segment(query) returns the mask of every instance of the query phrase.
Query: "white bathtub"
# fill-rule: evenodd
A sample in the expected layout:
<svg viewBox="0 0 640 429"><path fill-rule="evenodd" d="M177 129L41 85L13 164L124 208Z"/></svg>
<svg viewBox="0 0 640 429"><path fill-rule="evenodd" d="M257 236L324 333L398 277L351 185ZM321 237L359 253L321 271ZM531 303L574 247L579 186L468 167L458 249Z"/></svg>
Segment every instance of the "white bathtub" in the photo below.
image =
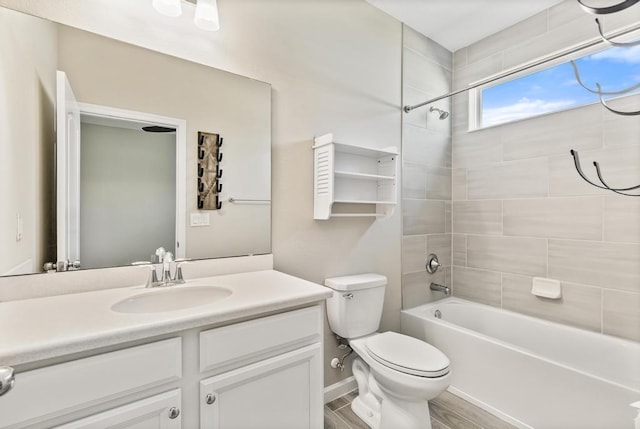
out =
<svg viewBox="0 0 640 429"><path fill-rule="evenodd" d="M451 361L452 375L450 391L521 428L552 429L633 429L636 411L628 405L640 399L640 343L620 339L583 330L456 298L449 298L401 312L402 332L426 341L443 351ZM435 310L440 310L441 319L434 317Z"/></svg>

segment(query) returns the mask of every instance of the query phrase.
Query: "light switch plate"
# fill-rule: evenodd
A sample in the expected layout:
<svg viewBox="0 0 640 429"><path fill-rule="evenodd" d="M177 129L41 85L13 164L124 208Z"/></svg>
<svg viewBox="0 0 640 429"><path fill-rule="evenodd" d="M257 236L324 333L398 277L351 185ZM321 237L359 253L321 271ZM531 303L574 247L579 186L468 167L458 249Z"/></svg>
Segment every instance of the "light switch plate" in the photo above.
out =
<svg viewBox="0 0 640 429"><path fill-rule="evenodd" d="M202 226L206 226L210 225L210 217L209 213L195 212L197 213L191 213L190 216L190 226L195 227Z"/></svg>

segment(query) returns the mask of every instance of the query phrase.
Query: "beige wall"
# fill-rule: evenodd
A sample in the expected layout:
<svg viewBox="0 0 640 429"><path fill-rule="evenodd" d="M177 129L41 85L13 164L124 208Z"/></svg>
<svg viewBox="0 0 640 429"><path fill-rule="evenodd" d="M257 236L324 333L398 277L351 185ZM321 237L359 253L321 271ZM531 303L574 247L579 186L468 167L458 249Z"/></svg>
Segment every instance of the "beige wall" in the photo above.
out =
<svg viewBox="0 0 640 429"><path fill-rule="evenodd" d="M451 286L451 227L450 223L451 201L451 116L443 120L439 120L439 114L428 111L431 106L451 112L451 103L448 98L403 114L403 188L402 292L403 308L408 308L445 297L443 293L431 291L429 287L431 282ZM408 27L403 26L403 105L414 105L450 92L452 69L452 53L433 41ZM428 274L425 268L426 257L433 252L443 267L433 274Z"/></svg>
<svg viewBox="0 0 640 429"><path fill-rule="evenodd" d="M312 192L313 168L311 147L313 136L332 132L338 141L380 148L391 146L400 147L401 123L401 24L362 0L273 0L219 0L221 30L216 33L204 33L194 28L187 13L182 21L172 21L153 12L149 3L114 0L73 0L60 7L34 2L2 0L2 4L37 13L51 13L56 20L114 37L271 83L272 89L272 181L273 249L276 269L319 283L327 277L364 272L376 272L386 275L389 281L382 323L383 330L399 329L400 289L401 215L399 209L390 219L335 219L327 221L314 221ZM349 375L351 371L341 373L328 367L329 357L340 355L326 326L326 360L325 383L330 384ZM149 8L140 17L133 19L126 13L137 8Z"/></svg>
<svg viewBox="0 0 640 429"><path fill-rule="evenodd" d="M0 95L0 188L1 201L0 206L0 274L30 272L41 267L50 253L46 246L47 236L56 225L49 214L52 202L50 197L54 191L52 177L53 165L55 82L56 58L56 26L10 10L0 9ZM23 236L21 241L16 241L17 215L23 216ZM24 271L13 271L21 266Z"/></svg>
<svg viewBox="0 0 640 429"><path fill-rule="evenodd" d="M615 116L597 104L468 133L467 94L454 98L453 169L453 293L457 296L558 322L629 339L640 340L640 205L636 199L601 191L583 182L575 170L569 152L571 148L579 150L585 170L594 177L591 161L598 160L612 183L631 186L640 183L638 160L640 156L640 122L639 118ZM454 56L454 88L460 88L471 82L542 55L594 37L596 33L593 17L586 15L575 1L566 1L530 19L456 52ZM562 280L563 298L556 301L535 297L530 293L532 278L538 276ZM632 8L628 11L607 18L607 30L640 20L640 10ZM618 106L626 110L640 110L640 96L635 96L622 101Z"/></svg>

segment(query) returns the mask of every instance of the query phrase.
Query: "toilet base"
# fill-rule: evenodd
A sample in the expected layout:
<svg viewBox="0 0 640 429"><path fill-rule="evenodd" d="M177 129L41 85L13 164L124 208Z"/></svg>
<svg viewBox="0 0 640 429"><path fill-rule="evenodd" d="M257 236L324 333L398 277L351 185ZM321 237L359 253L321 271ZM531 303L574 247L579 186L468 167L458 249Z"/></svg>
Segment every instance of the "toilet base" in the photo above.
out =
<svg viewBox="0 0 640 429"><path fill-rule="evenodd" d="M382 411L378 411L375 406L371 407L366 398L356 397L350 406L358 417L372 429L432 429L430 414L427 403L397 403L388 399L383 400Z"/></svg>
<svg viewBox="0 0 640 429"><path fill-rule="evenodd" d="M369 368L360 358L355 358L353 366L353 372L358 386L359 394L352 402L351 407L355 414L372 429L432 429L427 400L409 401L403 398L398 398L383 389L375 379Z"/></svg>
<svg viewBox="0 0 640 429"><path fill-rule="evenodd" d="M380 426L380 417L379 406L372 406L370 399L365 398L358 396L352 401L351 406L354 413L372 429L378 429Z"/></svg>

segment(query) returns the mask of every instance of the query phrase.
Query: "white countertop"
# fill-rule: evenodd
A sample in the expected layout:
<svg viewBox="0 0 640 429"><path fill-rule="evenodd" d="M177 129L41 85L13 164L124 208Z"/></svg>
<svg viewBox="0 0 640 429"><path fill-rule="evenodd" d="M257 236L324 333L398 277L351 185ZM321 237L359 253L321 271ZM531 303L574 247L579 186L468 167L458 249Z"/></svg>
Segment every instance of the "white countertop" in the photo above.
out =
<svg viewBox="0 0 640 429"><path fill-rule="evenodd" d="M267 270L188 280L186 285L169 286L168 288L181 288L200 285L220 286L232 290L232 295L216 302L174 311L155 313L119 313L110 309L113 304L129 297L158 289L146 289L142 286L112 289L0 303L0 366L12 366L65 355L184 330L206 325L221 323L321 301L332 295L331 289L273 270Z"/></svg>

